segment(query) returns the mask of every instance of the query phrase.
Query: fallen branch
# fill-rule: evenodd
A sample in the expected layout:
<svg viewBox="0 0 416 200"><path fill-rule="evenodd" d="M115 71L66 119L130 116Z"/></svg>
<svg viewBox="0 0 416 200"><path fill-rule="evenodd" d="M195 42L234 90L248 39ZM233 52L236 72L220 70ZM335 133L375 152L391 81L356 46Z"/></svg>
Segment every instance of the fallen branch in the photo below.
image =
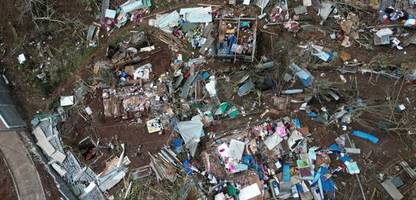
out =
<svg viewBox="0 0 416 200"><path fill-rule="evenodd" d="M259 29L260 31L271 35L280 36L276 33L272 33L274 32L267 31L263 29Z"/></svg>
<svg viewBox="0 0 416 200"><path fill-rule="evenodd" d="M35 17L32 19L37 20L41 20L55 22L63 24L67 24L66 23L60 20L54 19L52 19L48 17Z"/></svg>

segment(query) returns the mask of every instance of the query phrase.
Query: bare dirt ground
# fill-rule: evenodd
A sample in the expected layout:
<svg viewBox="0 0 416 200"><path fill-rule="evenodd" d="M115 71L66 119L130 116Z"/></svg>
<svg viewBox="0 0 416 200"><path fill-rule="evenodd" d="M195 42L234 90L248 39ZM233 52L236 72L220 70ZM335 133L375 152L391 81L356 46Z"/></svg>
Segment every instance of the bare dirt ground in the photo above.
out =
<svg viewBox="0 0 416 200"><path fill-rule="evenodd" d="M53 179L44 167L44 166L39 163L35 162L36 168L38 172L43 185L44 190L46 198L49 200L53 200L58 199L62 197L61 193L59 192Z"/></svg>

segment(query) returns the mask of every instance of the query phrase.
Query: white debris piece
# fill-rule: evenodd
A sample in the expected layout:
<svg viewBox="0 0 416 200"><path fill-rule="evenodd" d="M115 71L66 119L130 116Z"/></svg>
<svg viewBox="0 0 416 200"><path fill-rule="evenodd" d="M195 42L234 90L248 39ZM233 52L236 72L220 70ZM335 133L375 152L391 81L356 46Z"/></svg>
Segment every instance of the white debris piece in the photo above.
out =
<svg viewBox="0 0 416 200"><path fill-rule="evenodd" d="M244 151L245 145L245 143L234 139L231 139L229 148L229 152L230 158L234 159L235 160L240 161L242 157Z"/></svg>
<svg viewBox="0 0 416 200"><path fill-rule="evenodd" d="M93 113L92 109L88 106L88 107L85 108L85 112L89 115L92 115Z"/></svg>
<svg viewBox="0 0 416 200"><path fill-rule="evenodd" d="M152 71L152 64L148 63L149 64L146 64L136 69L133 75L135 80L139 79L148 80L150 79L150 74Z"/></svg>
<svg viewBox="0 0 416 200"><path fill-rule="evenodd" d="M267 6L270 0L257 0L256 4L259 8L260 7L262 15L263 14L265 13L263 13L264 11L264 10Z"/></svg>
<svg viewBox="0 0 416 200"><path fill-rule="evenodd" d="M62 177L64 177L66 175L67 171L62 167L56 163L52 163L51 165L54 170Z"/></svg>
<svg viewBox="0 0 416 200"><path fill-rule="evenodd" d="M63 107L68 106L74 105L74 96L61 96L60 101L60 105L63 106Z"/></svg>
<svg viewBox="0 0 416 200"><path fill-rule="evenodd" d="M163 130L163 128L162 124L161 124L159 119L155 118L156 119L152 119L146 122L146 126L148 130L149 133L154 133L159 132Z"/></svg>
<svg viewBox="0 0 416 200"><path fill-rule="evenodd" d="M240 200L246 200L253 199L253 198L261 195L262 194L257 183L255 183L251 185L244 188L240 190L239 197Z"/></svg>
<svg viewBox="0 0 416 200"><path fill-rule="evenodd" d="M158 15L156 16L156 20L149 21L149 25L155 26L156 27L168 33L171 33L171 27L175 26L177 25L179 20L180 20L180 16L178 12L176 11L174 11L168 14L160 15Z"/></svg>
<svg viewBox="0 0 416 200"><path fill-rule="evenodd" d="M137 0L139 1L128 1L120 6L123 12L125 13L129 13L133 11L144 7L143 1L141 0Z"/></svg>
<svg viewBox="0 0 416 200"><path fill-rule="evenodd" d="M302 140L304 138L300 132L296 130L295 131L294 130L288 139L287 142L290 149L292 150L297 146L294 146L298 140Z"/></svg>
<svg viewBox="0 0 416 200"><path fill-rule="evenodd" d="M153 44L152 46L144 47L140 49L140 52L149 52L155 50L155 46Z"/></svg>
<svg viewBox="0 0 416 200"><path fill-rule="evenodd" d="M203 128L203 123L199 120L193 120L191 121L186 121L178 122L177 127L179 133L184 141L187 148L189 149L192 156L195 154L199 141L200 143L200 138L205 135Z"/></svg>
<svg viewBox="0 0 416 200"><path fill-rule="evenodd" d="M226 200L226 197L224 193L220 193L216 195L215 196L215 200Z"/></svg>
<svg viewBox="0 0 416 200"><path fill-rule="evenodd" d="M264 142L264 143L269 150L271 150L277 146L277 145L281 143L282 139L278 134L274 134L268 137L267 138Z"/></svg>
<svg viewBox="0 0 416 200"><path fill-rule="evenodd" d="M392 199L397 200L403 199L404 197L398 189L396 188L391 179L388 179L381 183L381 184L389 195L390 195Z"/></svg>
<svg viewBox="0 0 416 200"><path fill-rule="evenodd" d="M312 6L312 1L310 0L303 0L303 5L306 6Z"/></svg>
<svg viewBox="0 0 416 200"><path fill-rule="evenodd" d="M282 166L280 162L281 161L277 161L275 164L275 167L278 169L280 169Z"/></svg>
<svg viewBox="0 0 416 200"><path fill-rule="evenodd" d="M116 10L108 9L106 9L105 14L106 19L107 18L114 19L116 16Z"/></svg>
<svg viewBox="0 0 416 200"><path fill-rule="evenodd" d="M404 111L406 108L404 104L400 104L398 107L398 108L400 111Z"/></svg>
<svg viewBox="0 0 416 200"><path fill-rule="evenodd" d="M215 76L211 76L210 78L210 82L208 82L205 86L206 89L210 95L210 97L215 97L217 95L216 86L217 82L215 78Z"/></svg>
<svg viewBox="0 0 416 200"><path fill-rule="evenodd" d="M35 128L32 133L33 133L37 141L37 143L36 143L43 151L43 152L54 160L55 160L61 163L65 160L66 156L65 154L57 150L49 141L42 129L39 126Z"/></svg>
<svg viewBox="0 0 416 200"><path fill-rule="evenodd" d="M381 38L381 37L385 36L389 36L393 35L393 31L389 28L383 28L376 32L376 35Z"/></svg>
<svg viewBox="0 0 416 200"><path fill-rule="evenodd" d="M244 0L243 3L245 5L250 5L251 0Z"/></svg>
<svg viewBox="0 0 416 200"><path fill-rule="evenodd" d="M375 45L385 45L390 44L391 36L393 35L393 31L391 29L387 28L382 28L384 29L381 29L375 33L374 42Z"/></svg>
<svg viewBox="0 0 416 200"><path fill-rule="evenodd" d="M355 154L360 154L361 152L361 150L357 148L345 148L346 153Z"/></svg>
<svg viewBox="0 0 416 200"><path fill-rule="evenodd" d="M123 162L123 165L117 166L110 170L106 173L104 174L100 174L97 178L97 180L99 187L102 191L106 191L112 188L116 185L126 176L128 169Z"/></svg>
<svg viewBox="0 0 416 200"><path fill-rule="evenodd" d="M348 173L351 174L359 174L360 172L359 168L356 162L354 161L346 161L344 162L347 168Z"/></svg>
<svg viewBox="0 0 416 200"><path fill-rule="evenodd" d="M26 58L24 54L22 53L23 54L19 54L17 58L17 59L19 63L19 64L23 64L26 60Z"/></svg>
<svg viewBox="0 0 416 200"><path fill-rule="evenodd" d="M191 23L205 23L212 22L212 8L210 7L196 7L194 8L185 8L181 9L179 14L183 16L184 16L185 20L190 22Z"/></svg>

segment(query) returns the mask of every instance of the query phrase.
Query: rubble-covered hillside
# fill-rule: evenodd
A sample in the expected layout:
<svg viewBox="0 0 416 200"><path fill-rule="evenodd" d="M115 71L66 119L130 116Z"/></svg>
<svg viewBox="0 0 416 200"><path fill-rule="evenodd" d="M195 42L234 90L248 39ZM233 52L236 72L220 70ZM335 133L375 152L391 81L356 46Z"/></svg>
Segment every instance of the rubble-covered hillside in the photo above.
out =
<svg viewBox="0 0 416 200"><path fill-rule="evenodd" d="M416 1L373 0L369 1L277 0L101 0L76 0L74 6L64 1L54 3L40 0L33 1L15 8L23 17L1 22L0 53L2 78L10 86L30 129L27 135L34 154L43 158L36 161L48 199L204 199L227 200L287 199L317 200L330 199L416 199L416 193L416 94ZM4 16L14 15L9 11ZM0 112L2 118L8 116Z"/></svg>

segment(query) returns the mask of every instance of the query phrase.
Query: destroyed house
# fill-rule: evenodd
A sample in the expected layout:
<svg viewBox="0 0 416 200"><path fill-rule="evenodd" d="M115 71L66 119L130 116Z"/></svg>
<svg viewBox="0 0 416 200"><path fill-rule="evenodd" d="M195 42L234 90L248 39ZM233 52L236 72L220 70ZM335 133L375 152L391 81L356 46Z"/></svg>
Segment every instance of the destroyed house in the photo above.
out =
<svg viewBox="0 0 416 200"><path fill-rule="evenodd" d="M25 127L25 123L19 114L17 110L15 104L14 106L13 101L11 98L8 90L5 83L1 80L0 81L0 119L3 123L6 128L9 129L21 128Z"/></svg>
<svg viewBox="0 0 416 200"><path fill-rule="evenodd" d="M237 60L245 62L253 62L255 56L256 50L257 28L257 22L256 18L223 18L219 20L218 27L218 34L216 47L217 51L217 58L229 61L235 61Z"/></svg>
<svg viewBox="0 0 416 200"><path fill-rule="evenodd" d="M71 151L64 151L64 145L61 139L57 124L59 120L56 116L51 116L47 117L37 116L32 121L34 128L32 132L36 139L36 143L42 150L46 156L50 165L71 189L73 194L81 200L103 200L104 198L103 194L96 182L97 180L97 174L92 169L87 166L82 167L79 161Z"/></svg>

